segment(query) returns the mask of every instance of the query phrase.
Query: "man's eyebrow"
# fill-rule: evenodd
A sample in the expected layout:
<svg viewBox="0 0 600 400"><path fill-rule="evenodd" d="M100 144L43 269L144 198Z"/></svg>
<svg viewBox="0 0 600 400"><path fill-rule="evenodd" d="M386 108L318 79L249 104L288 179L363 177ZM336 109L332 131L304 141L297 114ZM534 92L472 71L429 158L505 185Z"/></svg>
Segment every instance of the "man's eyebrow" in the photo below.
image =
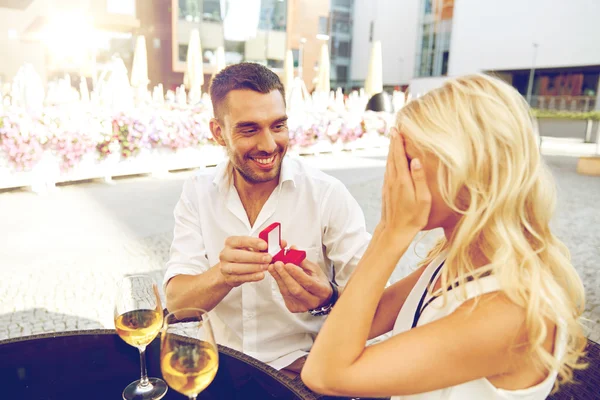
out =
<svg viewBox="0 0 600 400"><path fill-rule="evenodd" d="M251 121L241 121L237 123L236 123L234 127L237 129L240 129L252 127L258 127L259 125L258 123Z"/></svg>
<svg viewBox="0 0 600 400"><path fill-rule="evenodd" d="M285 122L289 121L288 120L288 116L283 116L285 117L282 117L274 121L273 125L278 124Z"/></svg>

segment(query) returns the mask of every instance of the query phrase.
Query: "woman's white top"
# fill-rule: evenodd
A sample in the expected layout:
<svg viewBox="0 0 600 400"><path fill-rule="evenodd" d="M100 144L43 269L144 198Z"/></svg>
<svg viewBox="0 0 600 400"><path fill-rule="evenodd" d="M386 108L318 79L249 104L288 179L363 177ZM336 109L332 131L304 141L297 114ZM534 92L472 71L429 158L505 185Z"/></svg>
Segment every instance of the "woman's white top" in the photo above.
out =
<svg viewBox="0 0 600 400"><path fill-rule="evenodd" d="M543 382L529 388L518 390L506 390L497 388L484 378L478 379L447 388L414 395L392 397L392 400L484 400L543 400L551 393L558 372L552 371ZM441 296L432 301L421 313L416 326L424 325L449 315L465 302L475 297L500 290L496 276L490 275L464 284L465 293L458 287L448 292L446 302ZM428 265L409 295L396 320L393 330L393 336L412 329L413 321L423 294L426 290L431 279L437 280L441 273L441 269L435 278L432 277L447 255L442 253ZM561 329L557 329L557 338L555 348L555 355L563 355L566 341ZM431 294L427 293L422 304L426 304L431 298Z"/></svg>

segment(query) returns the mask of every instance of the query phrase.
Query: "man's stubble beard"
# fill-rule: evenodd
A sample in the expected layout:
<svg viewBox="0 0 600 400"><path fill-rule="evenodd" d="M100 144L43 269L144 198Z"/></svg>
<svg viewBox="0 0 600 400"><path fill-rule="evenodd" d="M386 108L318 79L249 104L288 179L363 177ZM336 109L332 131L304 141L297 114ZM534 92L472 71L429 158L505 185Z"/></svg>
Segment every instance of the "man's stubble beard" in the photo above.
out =
<svg viewBox="0 0 600 400"><path fill-rule="evenodd" d="M249 163L253 162L251 159L244 156L238 157L238 155L232 151L228 145L226 148L228 157L231 162L233 167L245 181L251 184L265 183L274 179L277 179L281 171L281 166L287 149L281 149L279 145L276 153L278 156L278 163L275 168L275 173L271 176L267 177L266 179L256 175ZM272 170L269 175L273 172Z"/></svg>

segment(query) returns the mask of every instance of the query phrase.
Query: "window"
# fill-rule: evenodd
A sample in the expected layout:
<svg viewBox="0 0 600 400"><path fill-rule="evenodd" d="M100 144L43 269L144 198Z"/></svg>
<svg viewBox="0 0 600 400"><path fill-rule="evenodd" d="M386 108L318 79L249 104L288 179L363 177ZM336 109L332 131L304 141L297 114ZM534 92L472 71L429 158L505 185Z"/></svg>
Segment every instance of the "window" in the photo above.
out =
<svg viewBox="0 0 600 400"><path fill-rule="evenodd" d="M222 21L221 8L221 0L204 0L203 2L202 15L202 19L205 21L220 22Z"/></svg>
<svg viewBox="0 0 600 400"><path fill-rule="evenodd" d="M329 34L328 25L328 17L319 17L319 23L318 30L318 34L323 35L327 35Z"/></svg>
<svg viewBox="0 0 600 400"><path fill-rule="evenodd" d="M336 67L337 81L340 82L346 82L348 79L348 67L343 65L340 65Z"/></svg>
<svg viewBox="0 0 600 400"><path fill-rule="evenodd" d="M338 7L345 8L351 8L353 3L352 0L334 0L333 3L333 5Z"/></svg>
<svg viewBox="0 0 600 400"><path fill-rule="evenodd" d="M445 74L446 76L448 71L449 55L449 51L444 51L443 54L442 63L442 67L441 74L445 76Z"/></svg>
<svg viewBox="0 0 600 400"><path fill-rule="evenodd" d="M426 15L432 13L432 0L424 0L424 12Z"/></svg>
<svg viewBox="0 0 600 400"><path fill-rule="evenodd" d="M349 33L350 31L350 23L345 21L336 21L333 25L333 26L335 32L345 33Z"/></svg>
<svg viewBox="0 0 600 400"><path fill-rule="evenodd" d="M178 20L174 29L177 33L177 40L173 47L177 64L174 69L180 71L184 67L181 63L186 63L189 32L193 29L199 30L204 62L210 64L215 62L216 49L222 46L225 51L225 63L229 65L245 61L261 62L276 68L285 57L285 48L287 41L286 27L287 21L287 0L261 0L259 9L255 8L258 18L258 31L268 31L267 36L262 33L245 41L229 41L223 36L224 20L228 12L228 6L235 6L236 2L232 0L177 0Z"/></svg>
<svg viewBox="0 0 600 400"><path fill-rule="evenodd" d="M284 61L282 60L268 59L267 62L267 66L270 68L274 68L283 69L284 65Z"/></svg>
<svg viewBox="0 0 600 400"><path fill-rule="evenodd" d="M225 59L227 65L234 64L244 61L246 42L231 41L227 40L225 42Z"/></svg>
<svg viewBox="0 0 600 400"><path fill-rule="evenodd" d="M351 56L351 43L347 41L336 41L332 49L332 55L333 57L337 57L350 58Z"/></svg>
<svg viewBox="0 0 600 400"><path fill-rule="evenodd" d="M184 62L188 61L187 60L187 58L188 44L180 44L179 47L179 61Z"/></svg>
<svg viewBox="0 0 600 400"><path fill-rule="evenodd" d="M178 0L179 12L179 19L188 21L189 22L199 22L202 20L212 22L222 22L221 9L221 4L220 0Z"/></svg>
<svg viewBox="0 0 600 400"><path fill-rule="evenodd" d="M423 8L422 23L420 27L418 51L416 62L416 75L420 77L439 76L447 75L448 71L449 57L452 28L452 19L453 1L447 0L439 1L444 7L445 13L432 11L432 0L423 0Z"/></svg>
<svg viewBox="0 0 600 400"><path fill-rule="evenodd" d="M334 32L347 33L351 33L351 18L350 13L346 12L332 12L332 29Z"/></svg>
<svg viewBox="0 0 600 400"><path fill-rule="evenodd" d="M430 24L424 24L422 28L422 49L424 50L428 50L430 46L430 43L432 43L433 28L433 24L429 23Z"/></svg>
<svg viewBox="0 0 600 400"><path fill-rule="evenodd" d="M271 0L261 0L261 8L259 25L259 29L278 31L286 31L287 19L287 1Z"/></svg>
<svg viewBox="0 0 600 400"><path fill-rule="evenodd" d="M350 42L344 41L339 43L339 50L338 54L342 57L344 57L349 58L351 55L351 51Z"/></svg>
<svg viewBox="0 0 600 400"><path fill-rule="evenodd" d="M184 20L191 22L193 21L198 22L200 21L200 17L202 8L201 0L179 0L179 19Z"/></svg>

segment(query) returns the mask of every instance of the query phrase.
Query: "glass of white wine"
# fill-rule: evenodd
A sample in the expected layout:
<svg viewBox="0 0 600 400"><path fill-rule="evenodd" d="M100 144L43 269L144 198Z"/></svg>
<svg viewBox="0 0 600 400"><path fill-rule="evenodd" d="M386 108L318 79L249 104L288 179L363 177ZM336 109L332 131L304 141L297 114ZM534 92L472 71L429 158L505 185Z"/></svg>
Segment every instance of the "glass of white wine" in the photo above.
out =
<svg viewBox="0 0 600 400"><path fill-rule="evenodd" d="M215 377L218 370L218 349L208 315L203 309L187 308L172 312L166 316L161 339L161 369L163 377L171 388L193 400L195 400L199 393L208 387Z"/></svg>
<svg viewBox="0 0 600 400"><path fill-rule="evenodd" d="M163 323L163 312L157 286L150 277L143 275L132 275L124 278L118 282L114 313L116 332L128 344L137 348L140 354L141 372L141 379L133 382L126 387L123 392L123 400L154 400L161 399L166 393L168 388L165 382L158 378L148 378L147 374L145 354L146 346L152 342L160 331Z"/></svg>

